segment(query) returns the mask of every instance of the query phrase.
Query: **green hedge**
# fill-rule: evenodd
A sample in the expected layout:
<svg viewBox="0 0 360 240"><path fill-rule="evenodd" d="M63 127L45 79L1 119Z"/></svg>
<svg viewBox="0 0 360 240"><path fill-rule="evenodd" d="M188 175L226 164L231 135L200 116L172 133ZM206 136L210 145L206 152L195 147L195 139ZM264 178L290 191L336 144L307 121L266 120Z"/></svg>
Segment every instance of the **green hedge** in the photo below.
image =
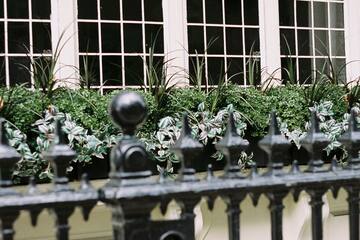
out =
<svg viewBox="0 0 360 240"><path fill-rule="evenodd" d="M312 88L291 85L272 88L268 91L264 92L254 87L245 88L230 84L222 87L221 91L213 90L208 93L192 88L177 88L171 90L162 106L157 106L154 96L141 90L137 90L147 101L149 108L148 120L144 124L140 131L142 137L148 137L158 128L157 124L161 118L185 111L195 111L200 103L205 102L205 106L215 112L231 103L244 116L248 124L248 133L253 136L260 137L266 134L268 123L268 115L272 110L276 110L278 114L288 125L290 129L303 128L309 116L308 108L312 106L306 98L306 92ZM115 134L120 131L113 124L108 114L108 105L114 95L122 91L114 91L101 96L98 91L80 89L76 90L62 89L56 91L52 99L48 99L39 91L26 89L22 87L16 87L9 90L1 89L2 93L3 105L0 110L0 114L15 125L32 140L32 124L41 116L43 111L51 104L56 106L62 112L70 114L75 121L97 137L101 138L105 135ZM326 93L320 101L330 100L334 105L335 118L340 118L347 109L347 103L345 99L346 91L345 87L330 84L326 85ZM12 106L10 110L5 106Z"/></svg>

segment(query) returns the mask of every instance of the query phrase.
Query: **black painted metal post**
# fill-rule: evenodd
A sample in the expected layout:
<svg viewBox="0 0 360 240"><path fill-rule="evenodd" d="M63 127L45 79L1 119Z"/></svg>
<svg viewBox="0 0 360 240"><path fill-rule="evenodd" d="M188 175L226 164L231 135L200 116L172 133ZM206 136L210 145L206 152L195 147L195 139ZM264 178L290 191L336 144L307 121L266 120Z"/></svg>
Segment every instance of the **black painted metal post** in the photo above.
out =
<svg viewBox="0 0 360 240"><path fill-rule="evenodd" d="M347 169L351 171L355 171L360 170L360 159L359 155L360 145L360 131L357 125L356 117L356 113L355 109L351 109L351 114L349 119L348 130L343 134L339 140L346 148L348 152L348 162ZM353 184L346 187L348 194L347 200L349 205L349 218L350 236L350 240L359 240L360 238L359 227L360 229L359 214L359 205L360 197L359 199L360 186L360 182L356 182L356 184Z"/></svg>
<svg viewBox="0 0 360 240"><path fill-rule="evenodd" d="M271 219L271 232L272 240L282 240L283 238L283 231L282 233L283 227L283 211L284 207L283 202L283 198L287 195L287 191L283 191L283 192L279 191L279 192L268 193L267 196L269 198L270 202L269 209L270 209Z"/></svg>
<svg viewBox="0 0 360 240"><path fill-rule="evenodd" d="M228 223L228 228L229 240L240 240L240 217L241 211L240 204L246 196L246 194L244 193L239 193L236 195L232 195L224 197L223 198L227 206L226 213L227 213Z"/></svg>
<svg viewBox="0 0 360 240"><path fill-rule="evenodd" d="M149 187L156 182L150 179L151 171L149 170L147 154L144 145L136 138L135 134L138 127L145 119L147 115L147 107L144 100L140 95L130 92L125 92L114 97L110 107L110 113L115 123L121 127L123 135L117 145L113 148L111 156L111 165L110 182L106 188L110 189L116 194L117 190L123 188L140 186L145 187L147 184ZM133 201L119 201L114 195L114 199L106 201L110 205L112 212L113 239L118 240L135 240L139 239L146 240L150 240L150 225L151 221L150 217L150 213L157 203L149 199Z"/></svg>
<svg viewBox="0 0 360 240"><path fill-rule="evenodd" d="M52 211L55 217L56 233L56 239L59 240L69 240L69 234L70 226L68 222L69 217L71 216L74 211L74 207L60 207L58 208L54 208Z"/></svg>
<svg viewBox="0 0 360 240"><path fill-rule="evenodd" d="M43 153L44 158L49 161L54 170L54 177L53 181L54 185L54 193L62 194L66 193L70 194L75 191L68 185L69 180L66 174L66 170L69 164L76 156L76 154L67 144L66 138L62 129L62 123L57 120L55 128L55 137L54 141L52 145L47 152ZM69 232L70 226L67 219L71 216L74 211L74 206L70 205L71 206L63 206L59 207L57 206L50 209L50 212L54 214L55 219L56 233L56 240L69 240Z"/></svg>
<svg viewBox="0 0 360 240"><path fill-rule="evenodd" d="M22 157L16 152L16 150L10 147L8 141L6 134L5 125L5 119L0 118L0 123L0 196L16 196L20 194L11 189L12 183L12 170L15 165ZM18 210L9 211L5 210L0 213L0 221L1 219L0 230L1 236L3 240L12 240L14 236L15 232L13 229L13 224L17 218L19 214Z"/></svg>
<svg viewBox="0 0 360 240"><path fill-rule="evenodd" d="M322 212L322 208L324 204L322 197L326 190L322 189L313 189L307 190L308 193L311 197L310 204L312 211L311 223L312 227L312 239L315 240L322 240L323 238L323 231Z"/></svg>
<svg viewBox="0 0 360 240"><path fill-rule="evenodd" d="M291 145L287 139L282 135L279 129L279 124L277 120L276 113L272 111L270 118L270 122L269 131L267 135L259 142L259 146L267 153L269 160L268 166L268 170L265 176L270 178L277 177L281 177L286 174L283 170L284 163L284 159L288 156L288 151ZM287 195L288 191L286 188L278 188L266 194L270 202L269 208L271 216L271 234L273 240L283 240L283 235L282 230L283 226L282 221L284 205L283 204L283 198Z"/></svg>

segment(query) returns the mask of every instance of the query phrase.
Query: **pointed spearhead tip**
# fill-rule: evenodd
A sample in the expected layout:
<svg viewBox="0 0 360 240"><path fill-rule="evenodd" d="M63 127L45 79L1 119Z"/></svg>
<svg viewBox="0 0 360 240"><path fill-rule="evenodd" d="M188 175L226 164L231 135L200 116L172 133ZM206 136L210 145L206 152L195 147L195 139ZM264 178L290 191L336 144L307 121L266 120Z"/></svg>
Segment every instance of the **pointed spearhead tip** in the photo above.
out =
<svg viewBox="0 0 360 240"><path fill-rule="evenodd" d="M55 136L57 140L57 143L60 144L66 144L65 134L64 133L62 129L63 124L62 123L60 120L56 120L55 129Z"/></svg>
<svg viewBox="0 0 360 240"><path fill-rule="evenodd" d="M191 130L189 120L188 114L186 113L184 113L183 118L183 127L182 125L183 130L183 134L189 136L191 136Z"/></svg>
<svg viewBox="0 0 360 240"><path fill-rule="evenodd" d="M350 131L354 132L359 130L357 126L356 116L357 114L355 108L352 108L350 113L349 124L349 131Z"/></svg>
<svg viewBox="0 0 360 240"><path fill-rule="evenodd" d="M5 126L6 120L4 118L0 118L0 144L7 145L8 145L8 139L7 139Z"/></svg>
<svg viewBox="0 0 360 240"><path fill-rule="evenodd" d="M269 133L272 135L279 135L281 134L280 131L278 122L277 117L276 111L274 110L273 110L270 115L270 124Z"/></svg>
<svg viewBox="0 0 360 240"><path fill-rule="evenodd" d="M315 111L311 111L311 121L310 132L312 132L316 133L320 132L319 123L319 121L317 115Z"/></svg>

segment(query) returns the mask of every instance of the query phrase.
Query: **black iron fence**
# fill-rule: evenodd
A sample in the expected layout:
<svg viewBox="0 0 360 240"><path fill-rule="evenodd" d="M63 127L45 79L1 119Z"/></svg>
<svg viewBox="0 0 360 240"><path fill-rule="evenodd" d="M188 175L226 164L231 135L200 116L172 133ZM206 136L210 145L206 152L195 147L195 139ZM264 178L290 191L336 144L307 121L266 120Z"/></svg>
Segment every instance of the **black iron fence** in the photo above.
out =
<svg viewBox="0 0 360 240"><path fill-rule="evenodd" d="M50 150L42 155L51 163L54 171L53 190L46 192L40 192L32 180L26 193L19 193L12 188L11 170L20 158L17 152L8 145L4 129L4 120L1 121L0 156L0 201L1 239L7 240L14 239L15 235L13 225L22 210L30 212L31 222L35 227L38 215L45 209L49 209L55 218L56 239L61 240L69 239L69 218L77 207L81 208L85 221L89 218L91 210L99 201L105 202L112 212L113 240L194 240L194 208L202 198L206 198L210 211L213 207L215 199L220 196L227 205L229 240L240 240L240 204L247 195L251 197L255 206L263 193L270 201L269 209L271 214L271 228L272 240L283 240L282 231L283 198L292 193L296 202L301 191L306 191L311 197L310 205L312 210L312 240L323 240L322 210L323 196L329 189L336 195L341 187L348 192L350 240L359 240L359 202L360 180L360 133L355 120L355 112L351 114L348 131L342 136L341 140L348 150L349 158L346 166L339 167L334 159L329 169L325 167L322 159L323 150L329 140L320 132L315 113L311 115L311 127L303 143L310 157L307 169L301 172L295 160L289 172L283 170L283 160L290 145L287 139L280 134L275 113L272 113L269 132L259 144L269 156L268 171L264 174L259 174L255 165L251 168L251 173L246 176L241 173L238 164L239 155L248 147L248 142L240 137L236 132L233 116L230 114L227 132L223 139L216 146L225 156L227 162L222 176L214 177L210 165L206 179L198 179L192 164L199 159L203 146L192 138L187 116L184 116L183 126L181 136L172 149L183 164L175 181L161 174L158 180L151 176L151 172L148 167L148 155L143 145L135 136L136 127L146 118L146 106L143 99L137 94L129 92L116 96L110 106L110 113L115 122L121 127L124 135L112 152L111 163L110 182L100 189L94 189L86 178L83 178L80 189L73 189L69 186L66 171L68 164L77 154L67 146L61 127L61 123L57 123L56 132L56 139ZM160 202L160 208L164 213L170 200L175 200L181 207L180 219L159 221L151 220L150 213Z"/></svg>

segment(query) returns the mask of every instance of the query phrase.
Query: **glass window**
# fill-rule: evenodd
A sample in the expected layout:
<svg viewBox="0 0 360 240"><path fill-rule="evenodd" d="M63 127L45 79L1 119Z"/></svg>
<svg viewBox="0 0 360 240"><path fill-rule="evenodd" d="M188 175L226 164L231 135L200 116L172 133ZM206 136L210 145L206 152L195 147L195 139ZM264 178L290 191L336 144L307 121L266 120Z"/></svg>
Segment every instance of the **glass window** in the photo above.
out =
<svg viewBox="0 0 360 240"><path fill-rule="evenodd" d="M279 8L282 67L293 73L289 74L294 77L293 81L297 81L301 83L312 81L319 75L315 72L321 72L328 73L331 65L335 66L345 62L344 17L344 1L340 0L279 0ZM344 82L345 80L345 72L339 74Z"/></svg>
<svg viewBox="0 0 360 240"><path fill-rule="evenodd" d="M229 81L243 85L260 83L260 73L258 70L260 67L259 25L258 0L208 0L204 1L194 0L187 0L187 21L189 56L190 75L198 71L195 66L202 66L205 73L204 78L197 81L202 83L203 87L219 84L220 81ZM247 66L254 63L258 66L253 68ZM202 63L197 65L196 61ZM253 71L250 75L248 71ZM194 75L189 77L193 79Z"/></svg>
<svg viewBox="0 0 360 240"><path fill-rule="evenodd" d="M50 18L51 10L51 4L50 0L0 0L0 75L0 85L13 86L17 84L27 83L29 87L36 81L35 76L31 77L31 63L40 57L52 57L51 28L51 22Z"/></svg>
<svg viewBox="0 0 360 240"><path fill-rule="evenodd" d="M90 75L100 78L91 82L91 87L103 90L129 86L134 86L139 87L145 85L147 80L145 72L146 66L144 59L149 56L149 48L153 49L154 55L158 57L164 57L163 27L162 0L85 0L78 0L79 54L80 62L91 64L94 63L101 74L96 73ZM82 66L82 75L87 75L84 70L90 68ZM85 61L83 60L91 56L91 61Z"/></svg>

